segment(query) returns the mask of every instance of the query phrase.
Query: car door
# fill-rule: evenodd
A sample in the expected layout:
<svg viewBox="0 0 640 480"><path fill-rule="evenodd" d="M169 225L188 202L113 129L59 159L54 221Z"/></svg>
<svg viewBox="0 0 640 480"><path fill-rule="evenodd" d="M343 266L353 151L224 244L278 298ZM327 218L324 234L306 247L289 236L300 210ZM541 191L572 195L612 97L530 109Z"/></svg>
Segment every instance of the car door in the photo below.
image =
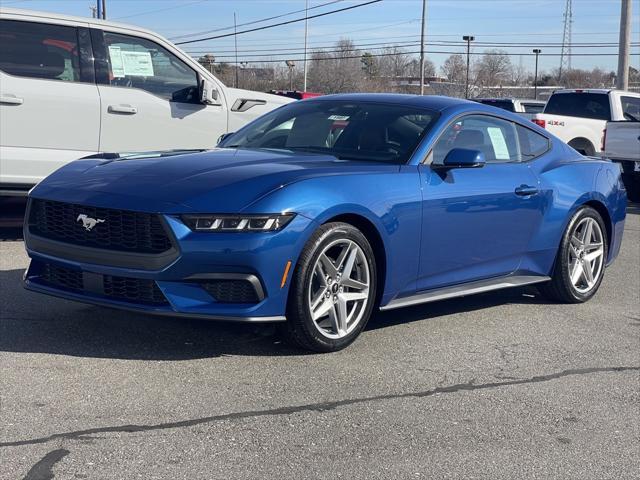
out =
<svg viewBox="0 0 640 480"><path fill-rule="evenodd" d="M207 105L200 103L198 92L198 74L189 64L152 39L106 30L93 32L94 45L99 44L104 68L98 75L102 123L99 148L103 151L124 152L175 149L213 148L219 137L227 131L227 115L223 105Z"/></svg>
<svg viewBox="0 0 640 480"><path fill-rule="evenodd" d="M34 184L67 162L98 151L100 120L98 89L94 81L91 48L88 29L71 25L61 25L18 20L2 19L0 23L0 183L6 186L26 186Z"/></svg>
<svg viewBox="0 0 640 480"><path fill-rule="evenodd" d="M419 166L423 186L423 221L418 290L423 290L509 274L517 270L532 234L541 218L542 199L538 192L538 181L526 162L529 155L521 150L515 123L491 116L475 114L460 117L446 127L435 143L425 165ZM452 148L462 148L481 151L487 163L481 168L457 168L446 170L438 167Z"/></svg>

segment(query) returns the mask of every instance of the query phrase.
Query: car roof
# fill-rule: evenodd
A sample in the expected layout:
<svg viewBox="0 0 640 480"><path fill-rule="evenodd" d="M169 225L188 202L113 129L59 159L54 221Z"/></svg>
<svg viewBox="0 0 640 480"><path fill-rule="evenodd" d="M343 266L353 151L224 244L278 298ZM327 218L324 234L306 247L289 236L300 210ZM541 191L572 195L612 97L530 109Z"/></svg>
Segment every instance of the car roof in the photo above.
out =
<svg viewBox="0 0 640 480"><path fill-rule="evenodd" d="M9 19L21 19L27 21L35 18L54 23L57 21L70 22L82 25L92 24L96 25L111 26L149 34L158 37L160 37L156 32L134 25L87 17L73 16L41 11L22 9L0 7L0 15L9 15L14 18Z"/></svg>
<svg viewBox="0 0 640 480"><path fill-rule="evenodd" d="M555 90L552 94L556 94L579 93L585 93L604 94L608 94L614 90L610 89L604 89L588 88L582 89L577 88L573 89L563 89Z"/></svg>
<svg viewBox="0 0 640 480"><path fill-rule="evenodd" d="M360 102L368 101L373 102L390 104L418 106L433 110L440 111L452 107L460 106L464 105L477 106L477 102L451 97L432 95L427 95L423 96L406 94L370 93L350 93L348 94L336 94L326 95L306 100L304 102L313 102L337 100Z"/></svg>
<svg viewBox="0 0 640 480"><path fill-rule="evenodd" d="M480 97L472 99L475 101L511 101L515 102L517 101L522 102L543 104L547 101L536 99L525 98L503 97Z"/></svg>

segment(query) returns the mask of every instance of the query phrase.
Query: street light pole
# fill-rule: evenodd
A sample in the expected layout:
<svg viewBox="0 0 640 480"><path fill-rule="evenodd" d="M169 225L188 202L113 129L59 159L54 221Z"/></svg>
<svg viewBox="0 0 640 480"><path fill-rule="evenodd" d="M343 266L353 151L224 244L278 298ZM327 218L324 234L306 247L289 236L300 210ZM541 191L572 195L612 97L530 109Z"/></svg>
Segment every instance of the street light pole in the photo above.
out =
<svg viewBox="0 0 640 480"><path fill-rule="evenodd" d="M541 54L541 49L533 49L533 53L535 54L535 63L534 84L534 99L538 100L537 99L537 91L538 71L538 59L540 52Z"/></svg>
<svg viewBox="0 0 640 480"><path fill-rule="evenodd" d="M426 0L423 0L422 9L422 16L421 35L420 58L420 95L424 95L425 71L425 34L426 12Z"/></svg>
<svg viewBox="0 0 640 480"><path fill-rule="evenodd" d="M462 39L467 42L467 53L466 74L465 97L467 100L469 97L469 82L470 60L470 43L475 40L475 36L465 35Z"/></svg>
<svg viewBox="0 0 640 480"><path fill-rule="evenodd" d="M295 66L295 62L291 60L286 60L285 62L287 66L289 69L290 91L293 91L293 70Z"/></svg>

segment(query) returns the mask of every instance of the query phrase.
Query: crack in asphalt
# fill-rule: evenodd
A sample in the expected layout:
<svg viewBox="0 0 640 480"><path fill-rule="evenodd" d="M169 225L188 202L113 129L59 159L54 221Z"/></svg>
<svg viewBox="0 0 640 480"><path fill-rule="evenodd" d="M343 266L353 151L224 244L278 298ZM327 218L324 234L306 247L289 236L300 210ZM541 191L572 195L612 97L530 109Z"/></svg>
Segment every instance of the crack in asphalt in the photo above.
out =
<svg viewBox="0 0 640 480"><path fill-rule="evenodd" d="M48 453L29 470L23 480L50 480L54 478L53 467L57 463L70 453L70 451L65 449L57 449Z"/></svg>
<svg viewBox="0 0 640 480"><path fill-rule="evenodd" d="M277 408L230 413L199 418L151 425L124 425L99 427L68 432L57 433L44 437L0 443L0 448L13 447L46 443L55 440L83 440L88 436L103 433L132 433L190 427L213 422L270 416L289 415L301 412L323 412L333 410L340 407L376 401L392 400L412 398L423 398L441 394L481 390L545 382L566 377L584 375L595 373L605 373L635 371L640 371L640 367L628 366L619 367L601 367L574 369L569 369L550 374L535 376L529 378L479 384L474 384L472 380L466 383L456 384L444 387L437 387L430 390L404 393L380 395Z"/></svg>

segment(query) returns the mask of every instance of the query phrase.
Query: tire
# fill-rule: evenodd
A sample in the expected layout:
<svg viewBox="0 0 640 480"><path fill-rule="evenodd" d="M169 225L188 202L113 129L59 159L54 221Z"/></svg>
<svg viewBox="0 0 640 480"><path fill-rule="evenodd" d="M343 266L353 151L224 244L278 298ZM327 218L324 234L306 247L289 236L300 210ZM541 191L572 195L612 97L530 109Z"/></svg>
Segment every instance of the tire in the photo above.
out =
<svg viewBox="0 0 640 480"><path fill-rule="evenodd" d="M597 291L603 279L608 249L608 241L604 222L600 214L591 207L582 207L572 217L564 234L557 254L551 281L539 286L540 292L547 298L565 303L582 303L590 299ZM587 229L589 225L591 229L591 234ZM589 238L585 239L586 234Z"/></svg>
<svg viewBox="0 0 640 480"><path fill-rule="evenodd" d="M313 235L304 247L293 275L287 310L287 321L284 325L285 335L290 342L305 349L320 352L338 351L346 347L356 339L370 318L376 298L377 278L375 255L365 236L356 228L349 224L336 222L323 225Z"/></svg>
<svg viewBox="0 0 640 480"><path fill-rule="evenodd" d="M568 145L573 148L577 151L582 155L587 156L595 156L595 147L591 143L591 142L583 138L576 138L567 143Z"/></svg>

